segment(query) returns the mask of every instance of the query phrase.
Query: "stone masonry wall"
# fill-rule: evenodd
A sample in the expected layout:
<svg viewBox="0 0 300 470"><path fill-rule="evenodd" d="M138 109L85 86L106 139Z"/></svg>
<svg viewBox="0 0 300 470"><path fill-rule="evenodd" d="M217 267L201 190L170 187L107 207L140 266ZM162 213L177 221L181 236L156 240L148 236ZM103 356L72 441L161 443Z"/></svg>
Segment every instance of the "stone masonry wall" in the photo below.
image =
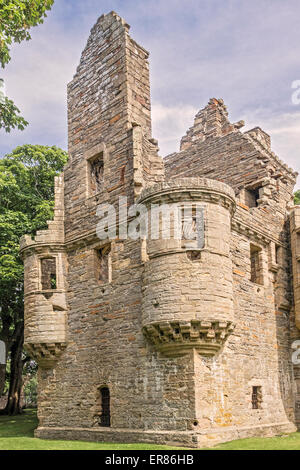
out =
<svg viewBox="0 0 300 470"><path fill-rule="evenodd" d="M291 342L299 337L295 319L291 257L289 214L296 174L272 154L269 136L258 127L242 134L243 122L230 123L224 101L213 99L196 116L194 125L182 140L180 152L161 159L158 154L158 144L152 137L148 53L129 36L129 26L115 12L101 16L93 28L74 78L68 88L69 161L57 187L56 217L47 230L34 239L24 237L21 248L25 266L25 342L39 361L39 394L38 405L39 427L35 434L40 437L133 442L152 442L200 447L236 438L293 431L298 418L295 414L297 394L294 369L291 362ZM112 204L118 207L120 196L128 198L126 206L138 201L144 204L174 202L203 205L205 225L205 246L196 248L180 241L162 239L146 241L126 239L101 240L97 237L98 207ZM46 292L41 288L40 259L55 256L57 267L57 288ZM99 427L101 386L110 390L111 428ZM251 253L254 248L260 282L251 282ZM106 277L99 277L99 250L107 254ZM253 407L253 389L259 389L260 400L258 408Z"/></svg>

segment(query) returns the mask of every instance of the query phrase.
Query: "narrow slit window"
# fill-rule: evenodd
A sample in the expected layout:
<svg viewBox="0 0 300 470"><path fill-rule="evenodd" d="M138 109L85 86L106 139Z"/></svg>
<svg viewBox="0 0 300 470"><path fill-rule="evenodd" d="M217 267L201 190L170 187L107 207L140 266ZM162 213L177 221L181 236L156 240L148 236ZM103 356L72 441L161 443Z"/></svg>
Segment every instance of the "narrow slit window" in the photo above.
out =
<svg viewBox="0 0 300 470"><path fill-rule="evenodd" d="M275 260L276 264L280 264L281 252L281 247L278 245L276 245L275 250Z"/></svg>
<svg viewBox="0 0 300 470"><path fill-rule="evenodd" d="M261 409L262 401L262 387L260 386L253 386L252 389L252 409Z"/></svg>
<svg viewBox="0 0 300 470"><path fill-rule="evenodd" d="M97 155L91 159L89 161L89 195L92 196L102 191L103 189L104 164L103 157L103 152L102 152Z"/></svg>
<svg viewBox="0 0 300 470"><path fill-rule="evenodd" d="M53 290L57 289L57 285L56 264L56 259L54 258L45 258L41 259L41 280L42 290Z"/></svg>
<svg viewBox="0 0 300 470"><path fill-rule="evenodd" d="M300 255L300 233L297 233L296 236L296 249L297 253L299 253Z"/></svg>
<svg viewBox="0 0 300 470"><path fill-rule="evenodd" d="M101 413L100 418L99 425L105 427L110 427L111 423L110 410L110 392L108 387L104 387L100 389L101 409Z"/></svg>
<svg viewBox="0 0 300 470"><path fill-rule="evenodd" d="M295 281L296 283L296 285L300 285L300 260L298 260L296 265L297 267L297 277Z"/></svg>
<svg viewBox="0 0 300 470"><path fill-rule="evenodd" d="M262 260L261 258L262 250L261 248L251 244L250 246L250 250L251 272L251 282L262 285L264 284L263 277Z"/></svg>
<svg viewBox="0 0 300 470"><path fill-rule="evenodd" d="M100 249L95 250L96 262L95 274L97 279L100 283L107 283L111 282L111 247L112 246L108 245Z"/></svg>
<svg viewBox="0 0 300 470"><path fill-rule="evenodd" d="M181 220L182 228L182 239L185 240L192 240L196 237L197 224L196 209L194 208L189 209L191 210L185 210L187 211L182 210Z"/></svg>

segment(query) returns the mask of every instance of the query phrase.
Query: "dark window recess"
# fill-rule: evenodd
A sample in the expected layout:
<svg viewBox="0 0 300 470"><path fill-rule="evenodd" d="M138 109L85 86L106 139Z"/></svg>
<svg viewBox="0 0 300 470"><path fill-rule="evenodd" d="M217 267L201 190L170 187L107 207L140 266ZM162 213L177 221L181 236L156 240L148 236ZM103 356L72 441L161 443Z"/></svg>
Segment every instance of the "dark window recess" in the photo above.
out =
<svg viewBox="0 0 300 470"><path fill-rule="evenodd" d="M96 276L99 281L103 283L106 283L110 281L110 256L111 250L110 246L107 246L100 249L96 250Z"/></svg>
<svg viewBox="0 0 300 470"><path fill-rule="evenodd" d="M257 207L258 206L258 202L260 198L260 188L258 188L252 191L255 202L255 206Z"/></svg>
<svg viewBox="0 0 300 470"><path fill-rule="evenodd" d="M56 274L51 274L51 280L50 278L51 285L51 289L57 289Z"/></svg>
<svg viewBox="0 0 300 470"><path fill-rule="evenodd" d="M188 251L187 253L187 257L192 261L197 261L201 260L201 251Z"/></svg>
<svg viewBox="0 0 300 470"><path fill-rule="evenodd" d="M276 264L280 264L280 259L281 247L277 245L276 244L275 251L275 260Z"/></svg>
<svg viewBox="0 0 300 470"><path fill-rule="evenodd" d="M261 409L262 399L262 387L260 386L253 386L252 389L252 409Z"/></svg>
<svg viewBox="0 0 300 470"><path fill-rule="evenodd" d="M90 166L90 194L93 195L98 193L102 191L103 187L103 177L104 169L103 156L103 152L95 157L89 162Z"/></svg>
<svg viewBox="0 0 300 470"><path fill-rule="evenodd" d="M249 189L245 191L245 203L249 208L258 207L259 203L260 195L260 189L262 188L258 188L254 189Z"/></svg>
<svg viewBox="0 0 300 470"><path fill-rule="evenodd" d="M110 393L108 388L107 387L103 387L100 391L101 403L101 412L99 425L105 427L110 427Z"/></svg>
<svg viewBox="0 0 300 470"><path fill-rule="evenodd" d="M251 282L258 284L263 285L263 275L261 257L261 248L251 245L250 249L251 267Z"/></svg>
<svg viewBox="0 0 300 470"><path fill-rule="evenodd" d="M56 265L56 259L54 258L43 258L45 259L41 259L41 278L42 290L53 290L57 289Z"/></svg>

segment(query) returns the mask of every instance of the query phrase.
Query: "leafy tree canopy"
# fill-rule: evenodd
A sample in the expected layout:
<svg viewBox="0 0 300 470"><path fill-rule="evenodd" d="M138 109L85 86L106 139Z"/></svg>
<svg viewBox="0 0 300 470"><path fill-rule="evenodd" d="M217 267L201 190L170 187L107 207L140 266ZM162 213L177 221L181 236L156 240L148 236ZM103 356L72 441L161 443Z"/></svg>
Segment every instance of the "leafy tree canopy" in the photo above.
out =
<svg viewBox="0 0 300 470"><path fill-rule="evenodd" d="M295 197L294 201L297 206L299 204L300 206L300 190L299 190L295 193Z"/></svg>
<svg viewBox="0 0 300 470"><path fill-rule="evenodd" d="M23 310L23 266L19 254L19 238L26 233L33 235L37 230L47 227L46 221L52 219L54 203L54 177L61 172L67 160L67 153L60 148L36 145L25 145L16 148L13 152L0 160L0 339L6 340L8 332L14 327L18 317L22 318ZM6 331L3 330L6 324Z"/></svg>
<svg viewBox="0 0 300 470"><path fill-rule="evenodd" d="M0 100L0 129L3 128L6 132L10 132L12 129L17 128L20 130L24 130L28 123L23 117L19 115L20 111L14 103L13 101L6 97L2 97L4 98Z"/></svg>
<svg viewBox="0 0 300 470"><path fill-rule="evenodd" d="M47 15L46 13L52 6L55 0L0 0L0 64L3 69L11 59L10 50L12 43L21 43L22 41L31 39L29 29L42 23ZM15 128L22 130L29 124L20 114L20 111L10 99L5 97L0 88L0 128L8 132ZM0 82L3 86L3 82L0 78Z"/></svg>
<svg viewBox="0 0 300 470"><path fill-rule="evenodd" d="M21 43L24 40L30 40L31 38L29 30L32 27L41 24L46 16L47 10L50 10L55 0L0 0L0 63L3 68L11 60L10 51L10 47L13 42Z"/></svg>

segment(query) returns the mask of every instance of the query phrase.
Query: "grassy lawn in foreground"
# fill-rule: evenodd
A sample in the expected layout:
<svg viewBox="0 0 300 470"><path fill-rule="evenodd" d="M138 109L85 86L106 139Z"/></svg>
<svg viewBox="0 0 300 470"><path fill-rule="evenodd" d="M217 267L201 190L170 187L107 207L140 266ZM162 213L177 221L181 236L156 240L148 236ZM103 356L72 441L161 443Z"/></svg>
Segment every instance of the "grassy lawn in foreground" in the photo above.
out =
<svg viewBox="0 0 300 470"><path fill-rule="evenodd" d="M33 437L33 432L37 425L36 411L32 410L27 410L23 415L15 417L0 416L0 450L158 450L179 449L179 448L146 444L125 444L99 443L75 441L58 441L37 439ZM224 450L300 450L300 433L295 433L273 438L253 438L234 441L215 447L215 449Z"/></svg>

